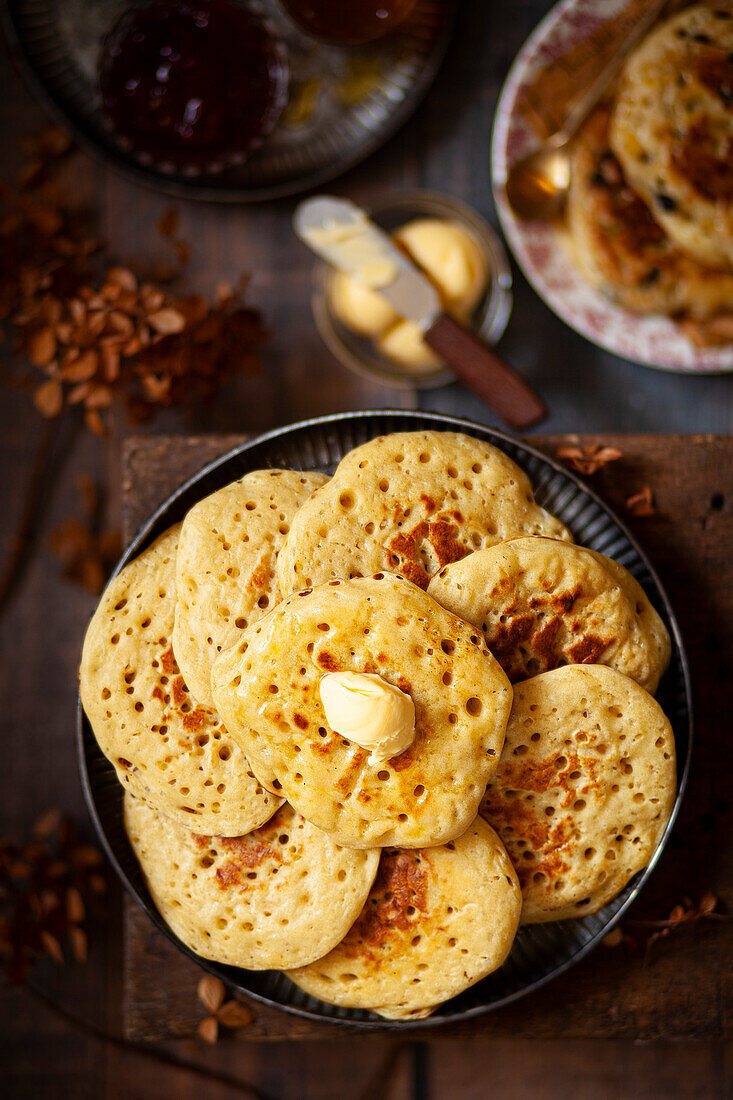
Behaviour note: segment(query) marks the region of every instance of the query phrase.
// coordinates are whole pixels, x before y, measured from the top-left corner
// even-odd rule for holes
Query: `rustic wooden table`
[[[666,916],[685,892],[697,897],[710,888],[723,899],[733,899],[733,849],[710,844],[706,838],[730,834],[729,763],[733,763],[728,714],[718,703],[724,669],[733,655],[733,573],[728,554],[733,535],[733,509],[725,504],[733,489],[733,437],[601,434],[602,435],[535,437],[532,441],[549,455],[570,438],[583,446],[597,444],[618,448],[624,457],[595,475],[593,484],[620,514],[627,499],[644,484],[654,485],[657,514],[631,522],[659,572],[677,614],[691,661],[698,732],[693,771],[681,814],[660,864],[633,910],[631,921]],[[733,1004],[733,939],[726,921],[687,926],[644,948],[645,933],[632,923],[627,927],[641,942],[632,950],[628,944],[602,948],[527,1000],[475,1020],[441,1029],[433,1041],[462,1037],[551,1038],[730,1039]],[[201,971],[155,928],[136,903],[126,898],[123,926],[123,1030],[134,1040],[165,1040],[190,1035],[196,1026],[198,1009],[190,994]],[[123,514],[127,541],[171,491],[208,462],[244,440],[239,436],[175,437],[132,437],[123,452]],[[249,1002],[255,1016],[246,1031],[251,1040],[328,1039],[343,1033],[339,1028],[302,1019]],[[151,985],[149,975],[156,966],[161,967],[161,979]],[[552,1009],[559,1003],[564,1005],[562,1017]]]
[[[646,973],[619,950],[598,956],[608,983],[599,987],[592,1031],[579,1007],[595,988],[591,968],[581,981],[548,987],[539,1008],[528,1002],[481,1035],[415,1044],[343,1036],[338,1042],[260,1043],[226,1040],[210,1050],[181,1037],[149,1042],[123,1040],[122,898],[115,893],[107,921],[92,929],[90,959],[84,966],[42,963],[32,975],[33,990],[1,990],[0,1062],[7,1094],[14,1097],[194,1097],[204,1088],[212,1100],[242,1094],[281,1098],[380,1097],[459,1097],[471,1100],[499,1088],[511,1097],[711,1097],[727,1096],[722,1037],[726,1021],[721,1000],[724,925],[698,925],[663,943],[648,967],[667,976],[650,1001]],[[120,456],[126,425],[116,421],[107,443],[62,432],[54,454],[55,486],[40,508],[37,547],[0,625],[0,694],[4,755],[0,778],[1,832],[23,838],[38,811],[52,804],[67,808],[92,836],[79,786],[73,747],[76,668],[80,641],[94,598],[61,579],[47,534],[61,519],[82,512],[75,483],[80,472],[96,473],[109,487],[111,515],[119,520],[122,491]],[[684,608],[697,675],[704,676],[695,775],[677,838],[638,911],[661,916],[685,893],[730,891],[730,801],[721,732],[727,714],[722,690],[730,669],[730,451],[710,449],[703,480],[693,480],[689,446],[681,445],[661,462],[652,444],[638,458],[638,472],[654,452],[666,489],[658,517],[639,529],[640,537],[664,564],[670,589],[691,595]],[[290,236],[291,200],[254,208],[218,208],[181,202],[181,232],[194,246],[187,282],[208,294],[218,280],[253,271],[252,297],[264,310],[273,333],[261,375],[238,380],[212,405],[161,415],[154,430],[185,434],[254,432],[313,414],[395,404],[395,394],[347,375],[326,353],[312,325],[309,306],[310,260]],[[409,124],[368,162],[333,185],[333,190],[367,203],[391,190],[432,186],[466,200],[495,222],[489,186],[488,148],[492,116],[501,83],[524,37],[549,7],[549,0],[516,0],[512,5],[464,0],[447,60],[429,96]],[[733,427],[730,378],[685,378],[644,369],[600,351],[561,325],[516,272],[515,308],[501,351],[541,389],[551,410],[543,431],[729,433]],[[147,257],[158,247],[154,225],[171,202],[118,178],[110,169],[81,157],[74,186],[101,211],[101,230],[121,263]],[[4,386],[0,411],[0,525],[5,553],[21,507],[21,492],[42,428],[24,392]],[[15,139],[41,126],[43,117],[5,59],[0,67],[0,131],[8,179],[19,162]],[[403,402],[492,422],[488,413],[457,385],[419,397],[404,394]],[[154,953],[141,990],[150,999],[170,958]],[[636,992],[635,1010],[626,1012],[607,977],[617,970],[620,990]],[[682,512],[688,520],[673,530],[666,517]],[[196,1012],[193,973],[188,1013]],[[659,1041],[639,1047],[632,1039],[656,1037]]]

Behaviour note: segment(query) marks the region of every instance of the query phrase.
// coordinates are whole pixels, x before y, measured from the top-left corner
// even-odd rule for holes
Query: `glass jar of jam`
[[[337,45],[360,45],[374,41],[388,34],[407,18],[415,4],[416,0],[281,0],[282,5],[294,21],[305,31],[313,36]]]
[[[161,170],[189,174],[219,171],[244,159],[273,130],[287,99],[287,64],[284,47],[248,6],[228,0],[156,0],[127,7],[104,39],[98,64],[99,86],[103,111],[118,140],[141,160]]]

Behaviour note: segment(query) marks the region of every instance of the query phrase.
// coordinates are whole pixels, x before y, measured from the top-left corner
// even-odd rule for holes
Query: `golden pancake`
[[[282,594],[340,579],[369,576],[382,571],[398,572],[424,589],[438,568],[473,551],[516,535],[543,534],[571,540],[564,526],[535,503],[530,482],[525,473],[496,447],[462,434],[421,430],[379,437],[351,451],[341,460],[331,481],[315,492],[297,513],[278,559],[278,577]]]
[[[645,202],[627,184],[620,165],[608,143],[609,106],[597,108],[573,144],[570,188],[567,207],[567,222],[575,258],[587,278],[603,294],[623,307],[636,312],[681,315],[701,321],[723,313],[733,318],[733,274],[703,265],[680,250],[672,241]]]
[[[213,706],[210,687],[211,666],[217,653],[235,643],[240,631],[259,618],[280,599],[274,564],[296,511],[312,492],[328,480],[323,474],[283,470],[257,470],[205,498],[190,509],[183,522],[177,551],[175,625],[171,641],[180,669],[193,695],[199,702]]]
[[[623,69],[611,125],[610,142],[629,184],[644,200],[675,245],[701,264],[733,270],[733,10],[728,4],[697,5],[685,9],[653,30],[628,59]]]
[[[428,593],[447,609],[482,630],[486,643],[513,683],[564,664],[606,664],[630,677],[653,693],[670,660],[671,644],[667,630],[637,581],[618,563],[589,549],[539,536],[510,540],[475,553],[442,569],[429,586]]]
[[[360,913],[376,874],[379,860],[378,850],[358,851],[342,849],[285,804],[265,826],[241,838],[198,835],[157,814],[150,806],[128,794],[125,798],[125,825],[133,848],[142,868],[153,899],[165,922],[189,948],[205,959],[255,970],[304,965],[325,955],[346,933]]]
[[[487,782],[497,766],[512,698],[511,685],[474,627],[453,616],[406,579],[387,573],[352,581],[337,581],[290,596],[242,635],[241,643],[217,658],[212,671],[213,696],[229,730],[253,764],[254,773],[277,779],[286,798],[303,815],[343,845],[418,847],[446,842],[460,835],[474,819]],[[319,692],[324,674],[341,671],[375,674],[411,696],[415,709],[415,738],[409,749],[382,763],[373,763],[367,750],[335,733],[328,724]]]
[[[101,750],[115,767],[119,779],[126,787],[184,826],[236,837],[266,822],[282,802],[258,784],[245,756],[226,732],[215,710],[195,704],[179,671],[171,646],[175,601],[175,563],[180,524],[167,531],[110,582],[88,627],[82,654],[80,685],[82,702]]]
[[[341,943],[324,958],[287,974],[305,992],[334,1004],[372,1011],[392,1020],[427,1017],[436,1007],[499,968],[509,953],[520,919],[521,895],[515,871],[496,833],[478,817],[461,837],[448,845],[408,851],[387,848],[382,854],[379,873],[361,915]]]
[[[517,870],[523,893],[523,924],[586,916],[604,907],[653,856],[671,814],[676,788],[675,744],[671,726],[658,703],[633,680],[608,667],[577,665],[554,669],[517,685],[504,750],[498,771],[487,789],[480,813],[499,833]]]

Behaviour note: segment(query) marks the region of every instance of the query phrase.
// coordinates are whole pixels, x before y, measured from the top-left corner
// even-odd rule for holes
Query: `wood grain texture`
[[[195,1069],[156,1063],[157,1044],[122,1047],[60,1020],[23,991],[0,989],[0,1063],[3,1067],[3,1097],[18,1100],[63,1096],[65,1100],[159,1100],[160,1096],[230,1098],[253,1094],[284,1100],[335,1100],[345,1094],[378,1100],[485,1097],[502,1088],[507,1096],[548,1100],[614,1100],[628,1096],[723,1100],[732,1093],[716,1043],[634,1045],[631,1041],[507,1041],[420,1044],[434,1052],[412,1079],[409,1060],[386,1082],[387,1041],[343,1031],[339,1042],[223,1042],[213,1049],[184,1038],[164,1044],[167,1053]],[[272,334],[261,373],[230,381],[218,400],[161,412],[152,428],[174,433],[263,431],[304,417],[352,409],[394,406],[404,396],[352,376],[327,352],[316,331],[310,309],[312,257],[291,236],[292,201],[233,208],[177,200],[123,180],[108,166],[81,154],[68,175],[79,204],[99,212],[98,232],[114,261],[138,267],[169,260],[169,246],[157,235],[156,222],[173,205],[180,213],[180,233],[193,247],[180,289],[209,295],[220,279],[235,283],[243,271],[252,273],[251,298],[261,307]],[[40,811],[55,804],[71,813],[90,842],[94,831],[83,799],[74,747],[77,657],[95,597],[64,579],[46,540],[58,522],[83,515],[76,482],[81,475],[93,475],[108,491],[110,524],[119,525],[121,503],[120,450],[127,427],[123,415],[115,419],[106,445],[87,434],[63,440],[54,458],[55,484],[44,503],[38,544],[0,627],[0,728],[4,745],[32,745],[32,751],[6,752],[0,778],[3,832],[21,840]],[[337,193],[369,207],[393,192],[431,188],[470,204],[497,227],[490,185],[490,130],[498,96],[515,54],[553,0],[460,0],[453,42],[433,88],[408,124],[378,152],[332,185]],[[692,378],[645,369],[593,346],[562,323],[541,301],[514,266],[514,308],[499,354],[518,367],[548,403],[545,431],[732,432],[731,378]],[[120,899],[113,890],[109,919],[92,927],[90,960],[83,966],[41,965],[34,977],[45,994],[81,1019],[117,1036],[122,1001]],[[0,549],[7,550],[41,426],[25,389],[4,385],[0,415]],[[649,916],[664,913],[688,887],[694,893],[728,879],[717,869],[730,845],[730,819],[703,810],[694,835],[699,863],[687,851],[678,874],[671,860],[656,872],[668,874],[666,889],[641,900]],[[0,44],[0,137],[3,179],[13,179],[22,159],[17,140],[49,123]],[[722,716],[709,733],[698,731],[695,805],[708,804],[728,786],[719,744]],[[459,384],[419,395],[419,406],[493,423],[484,406]],[[165,973],[167,941],[159,937],[160,956],[152,949],[140,986],[147,992]],[[705,508],[693,482],[683,500],[691,507],[689,538],[693,541]],[[720,580],[694,573],[696,587],[706,593],[702,614],[721,595]],[[721,669],[730,659],[720,648],[698,659]],[[550,1009],[563,1017],[574,1002],[572,991]],[[210,1068],[233,1079],[229,1086],[199,1076]],[[683,1017],[698,994],[687,980]],[[676,480],[684,484],[687,470],[676,458]],[[708,974],[699,976],[700,996],[707,997]],[[701,938],[718,931],[700,927],[689,934]],[[187,985],[182,993],[190,1007],[195,995]],[[698,558],[683,554],[692,572]],[[722,770],[714,775],[713,752]]]
[[[692,775],[678,822],[660,864],[631,913],[632,919],[664,919],[685,894],[695,898],[712,889],[725,904],[733,902],[730,785],[731,742],[728,717],[719,700],[733,660],[733,568],[729,549],[733,542],[733,438],[712,436],[586,435],[532,438],[533,444],[552,456],[560,443],[601,444],[620,448],[624,457],[596,473],[589,482],[629,523],[660,573],[678,616],[692,666],[697,726]],[[514,1005],[463,1024],[445,1026],[429,1038],[578,1039],[600,1038],[657,1039],[722,1039],[730,1035],[733,954],[729,924],[711,921],[690,925],[655,943],[650,950],[602,947],[544,989]],[[168,1039],[191,1034],[201,1016],[194,991],[201,971],[156,930],[136,904],[126,899],[125,920],[123,1021],[126,1035],[136,1039]],[[221,438],[141,437],[126,441],[123,465],[125,531],[133,532],[174,488],[204,464],[245,439],[232,435]],[[253,1004],[255,1019],[247,1033],[253,1040],[326,1039],[345,1034],[343,1028],[312,1022]],[[645,484],[653,487],[656,515],[635,520],[625,511],[625,501]],[[162,979],[151,984],[153,969]]]

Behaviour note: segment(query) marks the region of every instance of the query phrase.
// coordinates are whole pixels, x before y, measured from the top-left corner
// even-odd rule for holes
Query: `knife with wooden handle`
[[[384,296],[399,315],[417,323],[425,341],[451,368],[459,379],[514,429],[524,429],[542,420],[547,413],[543,402],[520,375],[508,365],[480,338],[442,309],[437,290],[383,230],[370,220],[364,210],[349,201],[328,196],[320,196],[304,201],[296,208],[293,227],[300,239],[326,262],[350,275]]]

